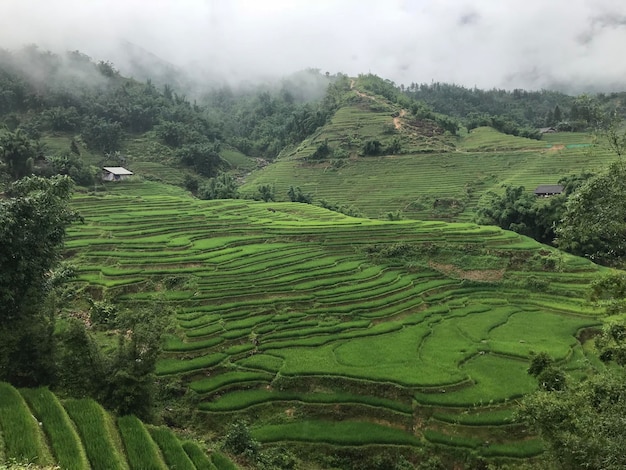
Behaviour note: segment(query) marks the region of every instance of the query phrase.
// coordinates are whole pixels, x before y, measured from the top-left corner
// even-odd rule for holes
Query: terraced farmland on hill
[[[188,469],[213,469],[206,453],[193,441],[181,442],[168,428],[147,427],[133,416],[120,417],[117,421],[93,400],[87,399],[62,401],[46,388],[18,390],[9,384],[0,381],[0,464],[5,461],[23,463],[31,465],[56,465],[60,468],[70,470],[93,469],[165,469],[169,468]],[[178,451],[174,459],[173,449]]]
[[[358,90],[358,85],[345,96],[346,102],[327,123],[294,149],[285,150],[275,162],[248,175],[241,189],[242,193],[254,193],[259,185],[274,185],[278,200],[286,200],[289,186],[299,187],[316,201],[324,200],[334,204],[353,206],[369,218],[386,218],[387,213],[401,211],[407,218],[458,221],[471,220],[481,195],[490,190],[501,192],[503,183],[523,187],[532,192],[539,184],[555,184],[563,177],[585,171],[597,172],[604,169],[616,158],[613,153],[599,147],[590,134],[565,132],[545,135],[541,141],[507,135],[486,127],[474,129],[468,133],[463,129],[457,137],[447,134],[428,119],[421,120],[382,97]],[[365,143],[374,140],[380,141],[382,155],[377,156],[363,156]],[[312,158],[316,150],[324,142],[332,151],[326,158]],[[394,141],[399,148],[389,150]]]
[[[202,397],[199,406],[214,427],[243,416],[252,421],[253,436],[266,443],[291,441],[337,445],[395,444],[414,447],[428,442],[470,449],[487,456],[530,456],[541,452],[541,445],[510,420],[515,399],[537,387],[526,371],[533,354],[546,351],[570,370],[585,370],[588,361],[576,335],[583,329],[597,325],[594,308],[585,301],[586,288],[600,268],[582,259],[565,255],[511,232],[475,224],[408,220],[393,222],[352,218],[311,205],[234,200],[200,201],[182,196],[160,195],[156,184],[120,183],[105,196],[77,196],[73,203],[87,223],[72,227],[67,247],[79,268],[79,283],[90,288],[90,292],[128,305],[161,301],[177,310],[177,333],[167,338],[157,374],[179,377]]]

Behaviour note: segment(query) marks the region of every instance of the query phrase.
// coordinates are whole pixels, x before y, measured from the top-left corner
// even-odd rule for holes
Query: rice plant
[[[81,438],[92,469],[97,470],[123,469],[128,470],[129,466],[123,455],[122,446],[119,436],[111,418],[101,406],[91,399],[72,399],[64,403],[67,412],[74,423]]]
[[[182,444],[174,434],[168,429],[164,427],[148,427],[150,434],[159,447],[168,468],[174,468],[178,470],[194,470],[195,468],[194,464],[183,448]]]
[[[18,462],[32,463],[43,466],[52,464],[53,460],[46,443],[40,424],[32,414],[29,408],[17,389],[5,382],[0,382],[0,430],[4,443],[4,453],[6,459],[13,459]]]
[[[239,468],[227,457],[222,453],[217,451],[211,452],[211,460],[213,464],[217,470],[239,470]]]
[[[19,391],[29,404],[35,416],[41,423],[57,463],[61,468],[69,470],[90,469],[86,453],[79,436],[63,406],[56,396],[46,388],[24,389]]]
[[[407,445],[420,445],[419,439],[408,432],[373,423],[350,421],[335,422],[319,421],[301,421],[292,423],[260,426],[251,430],[252,437],[262,442],[295,441],[316,442],[340,445],[388,444]]]
[[[158,446],[155,443],[141,421],[132,415],[118,417],[117,424],[126,452],[127,459],[131,469],[136,470],[166,470],[167,468],[161,457]]]
[[[198,444],[192,441],[184,441],[182,444],[183,448],[195,466],[197,470],[217,470],[215,466],[212,462],[208,455],[202,450]]]

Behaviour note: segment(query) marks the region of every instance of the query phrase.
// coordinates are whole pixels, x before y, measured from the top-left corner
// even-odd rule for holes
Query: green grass
[[[29,408],[17,389],[5,382],[0,382],[0,433],[4,442],[4,454],[6,459],[13,459],[18,462],[31,463],[44,466],[52,464],[53,460],[38,422],[32,416]]]
[[[156,375],[166,375],[184,372],[211,367],[216,365],[226,358],[226,355],[216,353],[198,357],[191,359],[163,359],[158,362],[156,366]]]
[[[551,150],[550,146],[558,144],[560,133],[550,137],[553,141],[547,142],[509,136],[487,128],[476,129],[458,143],[459,147],[456,151],[441,151],[441,147],[435,149],[435,154],[410,153],[405,155],[359,158],[345,161],[339,168],[329,163],[307,164],[298,157],[307,153],[309,146],[295,156],[280,159],[270,166],[248,177],[242,191],[251,190],[261,184],[274,184],[278,199],[286,200],[289,185],[297,186],[313,196],[314,202],[323,199],[338,204],[353,205],[368,217],[385,218],[387,213],[399,210],[405,217],[425,219],[442,218],[449,220],[469,220],[473,215],[481,195],[491,190],[500,191],[503,184],[523,186],[530,192],[540,184],[555,183],[562,177],[585,170],[598,172],[616,158],[611,153],[597,147],[566,147],[560,150]],[[573,137],[563,135],[564,145],[579,140],[589,140],[588,133]],[[454,201],[454,205],[447,208],[439,203],[446,200]],[[597,151],[592,159],[588,155],[589,150]]]
[[[74,202],[87,223],[71,228],[69,244],[75,263],[81,267],[78,288],[98,288],[102,294],[119,299],[121,306],[151,305],[156,299],[176,312],[177,329],[166,339],[156,373],[171,376],[202,395],[198,407],[207,419],[226,424],[230,415],[246,414],[255,430],[265,428],[264,416],[282,406],[307,411],[306,422],[343,423],[334,417],[335,409],[354,432],[354,446],[377,441],[364,433],[382,433],[364,418],[378,416],[393,432],[405,427],[412,399],[417,413],[436,414],[423,428],[434,431],[454,423],[470,426],[484,439],[496,443],[507,418],[493,411],[494,405],[505,405],[536,388],[535,380],[525,372],[534,353],[545,350],[561,360],[568,373],[581,374],[586,366],[575,337],[580,328],[598,324],[597,312],[585,299],[585,290],[600,270],[586,260],[560,255],[558,270],[544,270],[542,259],[555,253],[529,239],[497,228],[462,222],[400,220],[395,222],[354,218],[305,204],[240,200],[198,201],[185,196],[157,192],[157,182],[147,186],[113,188],[105,197],[80,196]],[[487,152],[458,152],[448,158],[463,158],[480,166],[495,156]],[[446,162],[439,156],[412,155],[415,160],[432,167]],[[529,159],[532,151],[505,151],[500,157]],[[528,287],[533,276],[550,286],[544,293]],[[408,156],[393,157],[401,172]],[[332,429],[331,442],[349,431]],[[500,270],[496,278],[482,279],[491,270]],[[368,158],[369,165],[381,163]],[[283,379],[291,385],[282,389]]]
[[[174,434],[168,429],[164,427],[148,427],[150,434],[159,447],[168,468],[174,468],[180,470],[194,470],[195,467],[192,461],[183,448],[182,444]]]
[[[205,451],[203,451],[197,443],[190,441],[182,441],[182,446],[185,451],[197,470],[217,470],[215,466],[207,455]]]
[[[433,418],[445,422],[455,424],[459,424],[467,426],[481,426],[508,425],[513,423],[514,408],[505,408],[503,409],[480,409],[474,412],[466,410],[459,413],[437,412],[433,414]]]
[[[117,425],[126,451],[126,455],[131,469],[136,470],[165,470],[168,468],[161,458],[160,451],[141,421],[132,415],[119,417],[117,420]]]
[[[73,470],[90,469],[86,453],[79,436],[61,403],[56,396],[46,388],[21,389],[20,392],[30,406],[34,416],[41,423],[57,464],[64,469]]]
[[[409,433],[402,430],[366,422],[346,421],[339,422],[323,421],[303,421],[291,423],[271,425],[267,425],[252,429],[251,433],[254,438],[262,442],[299,441],[325,443],[340,445],[393,444],[398,445],[420,445],[419,439]]]
[[[128,464],[123,454],[121,441],[111,417],[107,414],[101,406],[91,399],[73,399],[65,402],[65,408],[75,425],[83,443],[88,459],[93,470],[120,469],[129,469]]]
[[[256,405],[276,401],[292,401],[306,403],[331,404],[338,404],[343,403],[364,405],[368,406],[386,408],[398,412],[407,414],[411,414],[412,410],[410,404],[405,404],[395,401],[377,397],[351,394],[343,392],[323,393],[313,393],[291,392],[260,390],[247,390],[243,391],[234,391],[214,401],[200,403],[199,408],[208,411],[231,411],[244,409]]]
[[[190,383],[190,388],[198,393],[208,393],[219,389],[227,385],[238,384],[246,382],[265,381],[270,381],[273,375],[261,372],[234,371],[236,372],[228,372],[202,379],[194,381]]]
[[[238,470],[239,468],[226,456],[222,453],[217,451],[211,452],[211,460],[213,464],[217,470]]]

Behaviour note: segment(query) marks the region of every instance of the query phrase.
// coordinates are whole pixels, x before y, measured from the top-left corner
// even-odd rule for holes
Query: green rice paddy
[[[67,246],[78,268],[77,288],[99,288],[104,296],[119,304],[165,302],[177,312],[177,330],[166,338],[156,374],[179,378],[200,396],[199,410],[223,423],[253,409],[252,433],[262,442],[299,441],[343,445],[451,445],[485,455],[533,456],[542,450],[533,440],[514,450],[523,433],[519,425],[509,421],[516,399],[536,388],[535,380],[525,372],[534,354],[545,350],[570,371],[583,371],[587,366],[585,351],[576,338],[580,330],[600,324],[595,308],[586,302],[586,288],[599,271],[595,264],[562,254],[557,271],[536,271],[543,258],[552,256],[555,251],[514,233],[470,223],[406,220],[396,222],[349,217],[311,205],[281,202],[264,203],[246,200],[199,201],[185,196],[157,194],[155,182],[118,185],[103,196],[78,195],[72,203],[85,219],[85,224],[72,226]],[[545,288],[534,292],[528,279],[543,279]],[[152,428],[151,435],[163,452],[164,438]],[[422,426],[414,429],[407,424],[418,419]],[[350,420],[333,421],[336,413]]]
[[[190,441],[181,442],[168,428],[148,428],[134,416],[113,417],[92,399],[70,399],[62,401],[46,388],[17,390],[9,384],[0,382],[0,468],[4,462],[21,463],[28,466],[74,470],[99,469],[121,469],[162,470],[170,468],[193,470],[199,469],[215,470],[208,455],[197,443]],[[225,466],[229,461],[224,457]]]
[[[248,176],[242,189],[243,193],[253,193],[260,184],[274,185],[278,200],[286,200],[289,186],[299,187],[313,197],[314,202],[325,200],[340,205],[352,205],[369,218],[386,218],[389,212],[400,211],[404,217],[418,219],[471,220],[481,195],[490,190],[500,192],[503,184],[525,187],[527,191],[533,191],[539,184],[556,184],[561,177],[586,171],[599,172],[617,157],[599,144],[588,133],[564,133],[546,134],[541,141],[507,135],[483,126],[457,137],[451,137],[432,147],[423,143],[414,148],[406,146],[401,154],[372,157],[357,157],[324,161],[312,163],[304,158],[313,151],[311,145],[303,144],[299,150]],[[322,141],[327,137],[332,144],[336,132],[344,128],[333,121],[320,130],[316,141]],[[353,118],[353,123],[377,122],[378,116],[365,114]],[[411,132],[408,128],[399,132],[401,136]]]

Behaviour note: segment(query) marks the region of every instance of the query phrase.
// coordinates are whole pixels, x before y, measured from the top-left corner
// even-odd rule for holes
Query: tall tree
[[[555,124],[557,124],[562,121],[562,113],[560,108],[557,103],[554,109],[553,118]]]
[[[9,174],[15,180],[31,174],[33,166],[33,159],[35,156],[35,147],[25,133],[20,128],[14,132],[8,132],[0,136],[0,157],[6,166]]]
[[[606,172],[590,179],[577,190],[568,200],[563,218],[557,229],[557,243],[559,247],[574,254],[587,257],[598,263],[614,265],[623,262],[626,256],[626,194],[626,166],[623,162],[619,161],[612,164]]]
[[[558,387],[544,387],[539,391],[524,398],[517,413],[519,418],[542,436],[548,445],[548,452],[559,468],[570,469],[599,469],[614,470],[626,468],[626,455],[623,451],[626,440],[624,421],[626,414],[626,372],[623,368],[626,364],[626,326],[622,324],[607,324],[596,340],[596,345],[600,353],[600,359],[605,362],[613,361],[623,367],[610,367],[585,380]],[[548,371],[551,367],[549,362],[543,369]]]
[[[56,177],[49,179],[37,177],[28,177],[15,182],[6,190],[6,197],[0,200],[0,338],[0,380],[8,380],[21,385],[32,385],[49,380],[49,371],[45,361],[50,361],[50,350],[53,321],[49,311],[45,310],[45,300],[51,288],[52,273],[57,264],[65,236],[67,226],[80,218],[78,214],[69,208],[67,204],[72,190],[72,180],[68,177]]]

